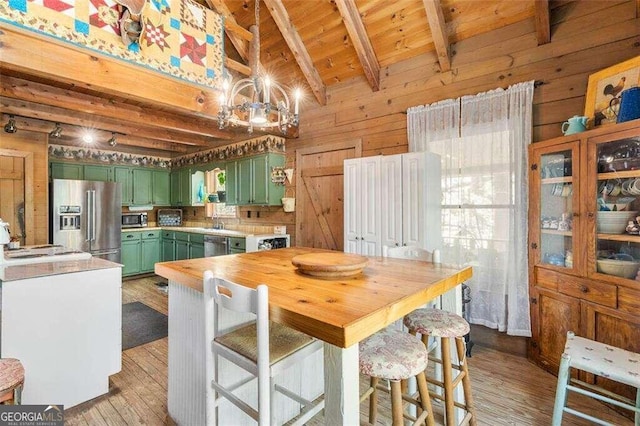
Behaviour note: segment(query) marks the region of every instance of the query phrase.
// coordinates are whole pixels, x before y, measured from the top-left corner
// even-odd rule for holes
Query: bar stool
[[[6,404],[17,405],[21,404],[21,395],[24,382],[24,369],[20,361],[14,358],[5,358],[0,360],[0,404]]]
[[[370,386],[360,398],[360,403],[369,397],[369,422],[375,425],[377,416],[377,390],[387,391],[387,388],[378,383],[380,379],[389,380],[392,411],[393,426],[400,426],[404,424],[404,418],[411,420],[415,426],[426,421],[428,426],[434,426],[435,424],[424,371],[427,367],[428,355],[425,347],[419,339],[405,332],[391,328],[386,328],[359,343],[359,367],[361,373],[370,377]],[[401,381],[406,380],[414,376],[418,384],[419,400],[403,393],[401,387]],[[403,407],[403,400],[419,407],[417,418],[405,413]]]
[[[473,426],[477,425],[477,420],[471,391],[471,387],[467,364],[464,337],[470,331],[470,327],[466,320],[460,316],[440,309],[422,308],[414,311],[404,317],[404,324],[412,335],[421,334],[423,343],[427,346],[429,335],[440,339],[442,359],[431,359],[442,366],[443,381],[427,377],[427,381],[444,389],[444,397],[432,392],[430,396],[445,403],[445,417],[447,426],[455,425],[454,407],[464,409],[466,413],[462,423],[468,422]],[[454,390],[461,382],[464,395],[464,403],[455,401]],[[450,339],[455,339],[457,355],[457,364],[452,364],[451,355]],[[453,369],[458,370],[458,374],[453,378]]]
[[[640,354],[635,353],[588,339],[580,337],[569,331],[567,337],[564,353],[561,358],[552,423],[553,426],[561,425],[564,411],[595,423],[605,425],[610,424],[566,406],[567,402],[567,391],[573,391],[635,412],[635,426],[640,426]],[[636,402],[606,390],[598,386],[586,383],[577,379],[572,379],[570,373],[571,368],[583,371],[631,386],[636,388]]]

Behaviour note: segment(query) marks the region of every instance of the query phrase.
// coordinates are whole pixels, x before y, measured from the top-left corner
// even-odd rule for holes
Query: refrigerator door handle
[[[91,254],[95,256],[98,255],[105,255],[112,254],[116,254],[120,251],[117,249],[113,249],[115,250],[108,250],[96,251],[92,251]]]
[[[91,241],[92,237],[92,220],[91,220],[93,213],[92,206],[92,202],[91,191],[87,189],[86,194],[87,223],[86,228],[86,240],[84,241]]]
[[[92,189],[92,217],[91,236],[91,240],[94,241],[96,240],[96,191]]]

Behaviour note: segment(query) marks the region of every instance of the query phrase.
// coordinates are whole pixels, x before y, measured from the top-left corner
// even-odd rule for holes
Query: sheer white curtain
[[[444,102],[408,110],[408,134],[410,151],[427,150],[439,154],[442,159],[442,207],[443,261],[474,266],[474,276],[469,282],[472,300],[467,313],[470,322],[498,329],[512,335],[531,336],[528,296],[527,233],[528,168],[527,147],[531,142],[533,81],[460,99],[448,101],[447,112],[443,113]],[[449,118],[456,110],[454,104],[459,105],[459,120]]]

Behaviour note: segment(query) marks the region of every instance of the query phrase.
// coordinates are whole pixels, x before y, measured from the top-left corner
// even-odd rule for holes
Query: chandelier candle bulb
[[[268,76],[264,79],[265,90],[264,88],[264,102],[268,104],[270,101],[270,91],[271,89],[270,84],[270,80]]]
[[[297,115],[298,115],[299,111],[299,105],[300,93],[300,89],[296,89],[294,95],[295,99],[294,110],[294,114]]]

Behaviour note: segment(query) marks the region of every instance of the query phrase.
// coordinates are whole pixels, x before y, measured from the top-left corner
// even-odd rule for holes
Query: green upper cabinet
[[[283,167],[285,163],[285,159],[284,155],[271,153],[241,159],[226,163],[227,183],[226,182],[227,199],[227,204],[234,205],[281,205],[281,199],[284,195],[284,186],[272,183],[271,180],[271,171],[273,167]]]
[[[204,197],[206,197],[206,189],[204,183],[204,172],[200,170],[196,170],[189,168],[184,168],[171,172],[170,183],[170,197],[171,205],[176,206],[202,206],[204,203]]]
[[[122,191],[122,206],[141,205],[152,205],[167,206],[171,204],[170,195],[170,170],[160,170],[151,168],[124,166],[111,166],[95,164],[83,164],[51,161],[49,166],[51,179],[66,179],[100,181],[110,181],[121,183]]]
[[[133,205],[148,205],[152,204],[152,170],[148,169],[133,168],[131,172],[132,174],[132,193]]]
[[[116,166],[113,173],[114,177],[114,181],[121,183],[122,191],[122,205],[125,206],[133,205],[133,194],[132,190],[133,184],[132,179],[131,168],[122,166]]]
[[[84,165],[84,180],[96,181],[100,181],[107,182],[112,181],[112,177],[113,167],[109,166],[93,165]]]
[[[60,163],[50,162],[50,173],[51,179],[69,179],[80,180],[84,179],[84,172],[82,164],[72,163]]]
[[[167,206],[171,205],[170,198],[170,172],[167,170],[152,170],[152,204],[160,206]]]
[[[170,187],[170,200],[172,206],[187,206],[191,205],[191,173],[189,168],[184,168],[171,172],[170,180],[171,178]]]

